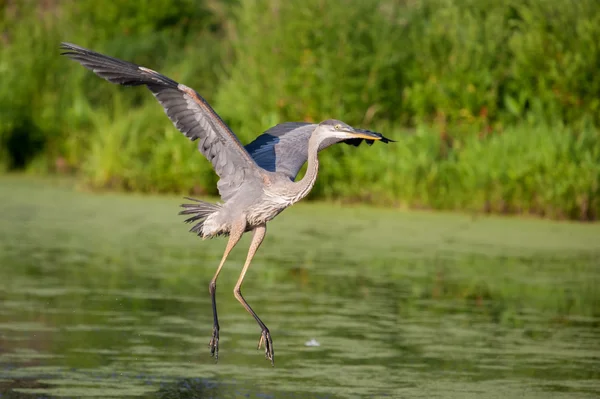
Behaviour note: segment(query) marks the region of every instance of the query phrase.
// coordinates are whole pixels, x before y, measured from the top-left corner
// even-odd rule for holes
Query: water
[[[494,240],[499,252],[475,244],[482,236],[440,242],[423,251],[424,239],[404,247],[399,236],[369,238],[348,233],[375,219],[384,232],[386,223],[398,226],[385,211],[336,209],[312,205],[294,211],[268,234],[274,235],[262,247],[243,287],[244,295],[271,330],[275,351],[275,368],[255,349],[261,330],[234,298],[231,291],[245,255],[247,237],[237,248],[220,277],[217,292],[221,331],[219,363],[208,355],[212,318],[207,286],[225,243],[222,239],[203,242],[188,234],[173,214],[178,199],[85,194],[45,183],[0,179],[1,218],[0,243],[0,398],[52,397],[248,398],[592,398],[600,396],[600,324],[597,288],[599,274],[596,248],[584,252],[580,239],[557,252],[535,246],[531,251]],[[423,224],[441,236],[454,222],[446,216],[426,215],[421,219],[411,214],[401,221],[407,230]],[[565,224],[541,224],[540,234],[561,234]],[[597,227],[580,233],[577,225],[563,237],[597,234]],[[515,220],[506,223],[517,231],[531,227],[526,222]],[[302,247],[289,243],[288,230],[295,230]],[[307,220],[307,213],[323,212],[321,217]],[[343,225],[336,227],[326,221],[328,216]],[[323,222],[330,230],[311,230]]]

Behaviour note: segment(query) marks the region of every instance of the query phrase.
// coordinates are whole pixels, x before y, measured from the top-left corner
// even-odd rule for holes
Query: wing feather
[[[239,140],[207,102],[194,90],[150,69],[125,61],[111,57],[68,43],[61,43],[62,54],[76,61],[99,76],[113,83],[128,86],[146,85],[157,99],[176,128],[192,141],[199,139],[198,149],[211,163],[219,178],[218,188],[221,196],[225,201],[233,195],[246,177],[259,172],[258,166]]]
[[[308,158],[308,144],[312,133],[318,125],[309,123],[299,122],[286,122],[275,126],[269,129],[259,136],[252,142],[245,147],[259,167],[271,172],[279,172],[284,174],[293,181]],[[372,145],[373,140],[368,140],[361,138],[354,138],[341,141],[349,145],[358,146],[365,140],[368,145]],[[320,151],[340,141],[338,139],[323,140],[318,150]],[[354,128],[356,131],[378,135],[382,142],[386,143],[391,141],[378,133],[363,129]]]
[[[308,123],[298,122],[286,122],[275,126],[269,129],[259,136],[252,142],[246,146],[247,150],[259,166],[268,171],[283,173],[293,181],[308,158],[307,150],[310,137],[317,125]]]

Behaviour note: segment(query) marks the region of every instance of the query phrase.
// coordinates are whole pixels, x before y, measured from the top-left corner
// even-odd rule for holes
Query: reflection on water
[[[275,368],[255,349],[261,331],[230,293],[246,253],[235,250],[220,279],[217,291],[221,330],[219,363],[210,358],[208,344],[213,323],[207,286],[220,257],[225,241],[201,241],[183,232],[174,215],[179,200],[91,195],[23,183],[0,194],[0,398],[67,397],[232,398],[591,398],[600,396],[600,332],[597,252],[559,258],[545,252],[545,245],[567,248],[565,223],[540,228],[528,222],[516,227],[496,221],[471,226],[472,234],[462,228],[472,222],[468,218],[408,215],[372,210],[364,212],[300,207],[281,216],[288,219],[274,226],[243,284],[245,297],[269,327],[274,339]],[[506,253],[501,237],[517,237],[506,246],[519,247],[520,236],[534,239],[530,253]],[[572,244],[578,250],[585,249],[586,230]],[[411,234],[397,238],[398,225]],[[443,242],[444,234],[454,241]]]
[[[211,328],[208,295],[185,292],[175,296],[161,297],[160,293],[131,281],[131,290],[110,290],[63,287],[51,275],[20,279],[18,285],[3,288],[0,312],[1,387],[4,397],[53,396],[134,396],[170,398],[283,397],[314,398],[356,397],[547,397],[550,392],[557,397],[592,397],[600,392],[598,319],[580,318],[555,322],[534,311],[524,311],[511,326],[495,323],[478,306],[427,299],[412,300],[395,285],[365,279],[353,294],[343,295],[314,291],[295,282],[294,274],[290,272],[287,284],[273,284],[261,293],[256,285],[247,296],[270,324],[276,349],[276,367],[272,369],[256,346],[259,332],[253,320],[226,295],[221,295],[222,354],[218,365],[210,358],[207,345]],[[340,277],[316,274],[313,278],[327,281],[331,284],[344,284]],[[320,346],[305,346],[312,339],[318,341]]]

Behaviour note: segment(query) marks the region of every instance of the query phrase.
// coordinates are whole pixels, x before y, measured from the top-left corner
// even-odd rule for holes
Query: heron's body
[[[220,235],[228,235],[232,228],[241,220],[245,220],[246,225],[244,231],[250,231],[255,227],[266,224],[284,210],[304,198],[310,192],[316,181],[316,173],[307,173],[303,179],[298,182],[293,181],[283,173],[262,171],[258,175],[263,184],[255,184],[235,194],[206,218],[199,233],[204,239]],[[318,162],[316,156],[314,160],[309,159],[309,162]],[[313,169],[309,167],[309,171]]]
[[[378,140],[386,143],[392,141],[377,133],[352,127],[340,121],[328,120],[315,124],[300,122],[289,122],[275,125],[245,147],[204,99],[192,89],[150,69],[104,55],[72,44],[62,43],[63,54],[74,60],[110,82],[127,86],[145,85],[154,95],[176,127],[191,140],[198,140],[198,149],[211,163],[220,179],[217,185],[223,203],[214,204],[190,198],[193,203],[183,204],[181,214],[190,215],[185,221],[193,224],[191,231],[204,238],[219,236],[229,236],[225,251],[217,270],[209,285],[214,321],[212,338],[209,344],[213,356],[218,357],[219,328],[216,304],[216,281],[228,255],[245,232],[252,232],[253,236],[245,263],[234,289],[235,297],[255,319],[261,328],[259,347],[264,343],[266,356],[273,363],[274,353],[269,330],[247,303],[241,293],[241,286],[246,272],[266,233],[266,224],[285,209],[304,198],[314,186],[318,171],[318,152],[340,141],[356,146],[365,140],[369,145]],[[295,181],[300,168],[308,161],[307,170],[302,180]]]
[[[241,220],[245,221],[244,232],[251,231],[254,227],[265,224],[274,218],[286,208],[299,201],[302,197],[297,196],[281,195],[281,188],[293,183],[279,175],[275,173],[265,172],[261,177],[266,185],[262,187],[254,187],[250,192],[245,191],[235,195],[218,207],[206,217],[199,235],[204,238],[209,238],[221,235],[228,235],[235,224]]]

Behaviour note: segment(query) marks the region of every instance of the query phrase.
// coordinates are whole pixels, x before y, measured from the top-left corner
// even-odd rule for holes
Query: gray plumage
[[[293,181],[308,158],[308,143],[311,135],[319,124],[300,122],[285,122],[270,128],[245,147],[257,164],[267,171],[283,173]],[[382,142],[386,143],[391,141],[380,134],[363,129],[353,129],[358,132],[369,133],[378,137]],[[358,146],[365,138],[355,138],[342,141],[343,143]],[[327,142],[323,141],[317,151],[321,151],[337,141]],[[342,123],[339,121],[332,120],[323,122],[331,124]],[[366,140],[370,146],[374,141]]]
[[[111,57],[68,43],[61,43],[63,54],[112,83],[128,86],[145,85],[157,99],[177,129],[192,141],[198,140],[198,149],[211,163],[219,178],[218,189],[223,203],[215,204],[189,198],[194,203],[181,205],[184,209],[179,213],[190,216],[184,221],[193,224],[191,231],[204,238],[226,235],[229,239],[223,257],[209,285],[214,320],[212,337],[209,344],[212,355],[218,358],[219,328],[215,295],[217,278],[229,253],[246,231],[254,232],[247,258],[234,290],[235,297],[255,319],[261,328],[260,346],[265,343],[265,356],[274,363],[274,354],[271,336],[269,330],[247,303],[241,293],[241,286],[246,272],[266,233],[266,224],[282,211],[306,196],[314,185],[318,170],[318,152],[340,141],[356,146],[365,141],[370,145],[375,141],[392,142],[381,134],[367,130],[354,128],[338,120],[327,120],[317,124],[298,122],[283,123],[270,128],[245,147],[206,101],[194,90],[150,69]],[[298,172],[307,161],[308,167],[305,175],[299,182],[295,181]]]

